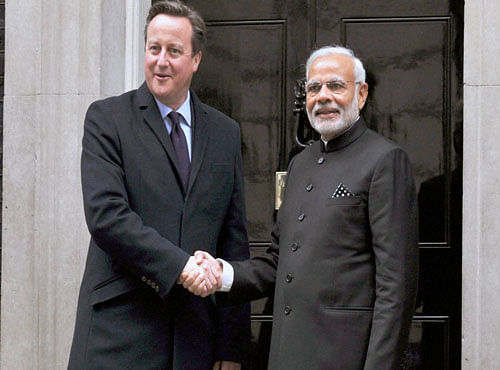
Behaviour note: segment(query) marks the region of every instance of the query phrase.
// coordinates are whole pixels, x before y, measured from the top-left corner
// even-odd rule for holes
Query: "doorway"
[[[423,0],[353,2],[346,0],[298,0],[282,1],[260,0],[229,2],[222,0],[185,1],[201,13],[208,25],[208,44],[202,62],[193,82],[193,87],[200,99],[237,120],[241,125],[249,235],[252,255],[262,254],[270,244],[270,233],[275,212],[275,172],[285,171],[290,157],[302,149],[295,139],[315,136],[305,135],[299,121],[303,97],[300,92],[300,81],[305,75],[305,59],[314,48],[330,44],[344,45],[352,49],[364,63],[370,88],[368,101],[362,113],[369,127],[400,144],[407,152],[413,164],[418,192],[420,241],[420,284],[417,306],[410,335],[410,341],[402,369],[460,369],[461,303],[461,273],[462,111],[463,13],[463,1]],[[272,319],[272,298],[252,303],[252,347],[247,369],[266,369]]]

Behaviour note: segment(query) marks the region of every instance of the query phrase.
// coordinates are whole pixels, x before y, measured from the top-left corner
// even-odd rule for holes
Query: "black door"
[[[382,1],[316,0],[317,17],[316,32],[317,45],[340,43],[353,49],[364,62],[368,74],[369,96],[363,114],[370,127],[397,142],[406,149],[414,166],[416,181],[419,190],[420,272],[420,285],[417,307],[410,336],[410,342],[404,367],[426,369],[460,369],[461,289],[461,251],[462,139],[462,89],[463,1]]]
[[[296,97],[294,90],[297,81],[305,76],[304,62],[312,49],[329,44],[341,44],[353,49],[365,64],[370,87],[368,101],[362,113],[370,127],[404,147],[412,160],[419,194],[421,275],[418,301],[403,369],[460,369],[461,287],[461,240],[462,86],[463,1],[451,0],[377,0],[363,1],[341,0],[292,0],[286,1],[264,0],[192,0],[186,2],[201,13],[208,25],[208,45],[193,85],[199,97],[240,122],[242,133],[247,207],[252,254],[262,253],[269,244],[275,208],[275,171],[285,171],[289,157],[300,149],[295,136],[303,143],[313,136],[294,113],[294,108],[301,108],[300,88]],[[253,339],[248,368],[265,369],[269,344],[272,307],[270,299],[252,303]]]
[[[313,41],[310,4],[301,0],[283,1],[258,0],[232,1],[213,1],[200,0],[187,2],[201,13],[208,25],[208,44],[199,69],[193,81],[194,88],[200,99],[228,114],[240,123],[242,134],[242,148],[244,164],[248,229],[252,255],[263,253],[270,244],[270,234],[275,214],[275,172],[286,170],[291,151],[296,153],[295,136],[297,121],[293,113],[295,83],[304,76],[304,64]],[[252,345],[250,349],[250,358],[244,369],[266,369],[269,349],[272,320],[272,297],[252,303]]]

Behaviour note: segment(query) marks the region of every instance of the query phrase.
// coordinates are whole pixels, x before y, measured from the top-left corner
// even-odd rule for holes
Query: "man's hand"
[[[241,368],[241,364],[239,363],[228,361],[218,361],[214,363],[213,370],[240,370]]]
[[[195,261],[195,257],[191,256],[185,266],[183,270],[177,280],[177,283],[182,285],[192,293],[200,296],[205,297],[209,294],[208,289],[212,290],[214,282],[216,283],[216,278],[212,276],[210,271],[206,271]]]
[[[192,293],[199,296],[205,297],[212,294],[220,288],[222,284],[221,278],[222,268],[218,262],[209,254],[201,251],[196,251],[195,256],[191,256],[181,274],[177,280],[177,284],[182,284],[184,288],[188,289]]]
[[[209,271],[212,276],[216,277],[216,282],[212,284],[212,288],[211,289],[207,287],[208,294],[213,294],[221,288],[222,284],[222,278],[223,268],[221,263],[214,258],[208,253],[203,251],[196,251],[194,255],[195,261],[198,265],[202,266],[203,270],[207,275]]]

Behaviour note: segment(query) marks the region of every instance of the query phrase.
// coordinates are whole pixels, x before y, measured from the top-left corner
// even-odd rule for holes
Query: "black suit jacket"
[[[175,153],[164,123],[153,97],[144,83],[138,90],[95,102],[89,107],[85,121],[81,166],[85,214],[91,240],[79,298],[75,331],[69,365],[73,369],[115,369],[123,368],[144,369],[155,368],[210,369],[215,360],[241,361],[244,343],[249,331],[249,311],[247,306],[220,308],[209,298],[195,297],[176,284],[176,280],[191,254],[199,249],[230,260],[246,259],[248,254],[239,126],[235,121],[203,103],[191,92],[194,113],[191,172],[188,189],[184,196],[177,167]]]
[[[415,189],[411,167],[406,155],[401,148],[366,127],[361,118],[348,132],[329,142],[327,148],[319,141],[296,156],[291,162],[284,198],[273,233],[273,245],[266,255],[242,262],[234,262],[234,282],[227,299],[233,302],[255,299],[267,294],[275,287],[272,340],[268,369],[339,369],[398,369],[407,340],[415,301],[418,272],[417,208]],[[334,193],[341,183],[353,196],[333,197]]]

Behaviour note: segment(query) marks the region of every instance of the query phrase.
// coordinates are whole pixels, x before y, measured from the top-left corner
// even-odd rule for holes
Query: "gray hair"
[[[161,14],[172,16],[187,18],[191,23],[193,32],[191,42],[193,56],[204,49],[206,41],[206,27],[202,18],[198,12],[179,1],[175,0],[168,1],[158,1],[151,6],[147,17],[144,32],[145,42],[147,42],[147,33],[148,27],[152,19]]]
[[[362,63],[360,59],[355,56],[352,50],[344,47],[334,45],[336,46],[326,46],[316,50],[310,55],[306,63],[306,79],[308,79],[309,73],[311,66],[316,59],[320,57],[340,54],[349,56],[352,60],[354,64],[354,71],[355,81],[363,83],[365,82],[366,73]]]

